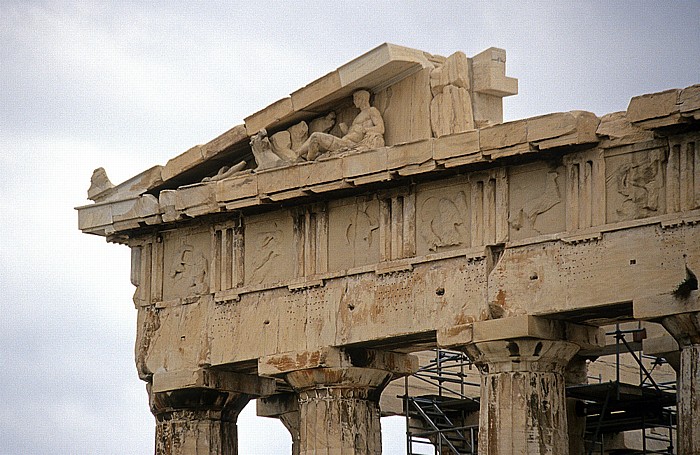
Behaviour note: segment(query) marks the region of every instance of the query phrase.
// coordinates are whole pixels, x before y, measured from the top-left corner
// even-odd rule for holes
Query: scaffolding
[[[613,331],[606,333],[616,340],[608,351],[615,355],[615,379],[604,382],[600,376],[597,382],[568,386],[566,390],[567,397],[576,399],[576,414],[585,419],[584,441],[587,455],[604,454],[626,455],[631,454],[675,454],[674,437],[677,420],[676,411],[676,381],[658,382],[653,377],[656,368],[667,362],[662,358],[642,355],[641,341],[646,335],[645,329],[640,327],[623,331],[618,323]],[[474,388],[479,388],[479,374],[467,356],[460,352],[434,349],[429,361],[412,376],[405,379],[405,390],[402,399],[406,418],[407,454],[459,455],[478,454],[478,422],[479,398],[468,395],[478,395]],[[613,435],[629,431],[641,431],[641,448],[633,449],[608,447]],[[621,360],[630,355],[638,372],[638,381],[627,383],[622,380],[620,372]],[[411,393],[421,383],[422,394],[417,396]],[[433,392],[426,393],[426,387]]]
[[[467,387],[479,387],[478,371],[472,369],[472,363],[466,355],[460,352],[435,349],[431,360],[410,378],[405,378],[405,392],[403,398],[407,432],[407,455],[422,454],[457,455],[477,453],[478,422],[469,422],[469,418],[478,414],[479,406],[478,398],[468,397],[466,391]],[[431,389],[434,393],[417,396],[411,395],[410,379]]]

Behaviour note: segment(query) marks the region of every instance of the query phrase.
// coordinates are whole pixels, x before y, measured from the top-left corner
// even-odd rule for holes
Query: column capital
[[[560,341],[565,341],[575,344],[581,349],[595,349],[604,346],[605,342],[604,331],[598,327],[577,324],[530,315],[521,315],[504,318],[481,321],[439,329],[437,335],[438,346],[445,348],[460,348],[475,343],[494,341],[504,341],[520,339],[530,339]]]
[[[287,352],[263,357],[258,360],[258,371],[261,376],[286,377],[288,373],[296,371],[323,369],[339,370],[356,368],[378,370],[391,374],[392,378],[396,378],[414,373],[418,368],[418,358],[412,355],[387,351],[359,348],[344,348],[328,347],[315,350]],[[329,380],[333,378],[333,373],[323,373],[329,375]]]

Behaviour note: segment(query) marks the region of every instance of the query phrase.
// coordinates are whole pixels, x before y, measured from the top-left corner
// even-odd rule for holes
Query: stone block
[[[601,146],[607,148],[649,141],[654,139],[654,132],[647,131],[631,123],[627,118],[625,111],[606,114],[601,118],[600,123],[596,131],[596,135],[600,137],[607,137],[607,141],[601,144]]]
[[[299,175],[299,183],[301,187],[306,187],[339,180],[343,178],[342,158],[338,157],[334,157],[329,159],[323,159],[315,161],[297,164]]]
[[[686,88],[682,90],[679,96],[678,102],[680,106],[679,109],[681,113],[691,113],[700,110],[700,83]]]
[[[113,219],[115,222],[127,220],[140,220],[145,222],[149,219],[154,217],[160,213],[160,209],[158,200],[154,195],[146,194],[134,199],[130,200],[130,205],[123,207],[122,206],[118,212],[113,211]]]
[[[201,146],[198,145],[191,148],[185,152],[168,161],[161,171],[163,181],[167,181],[180,174],[200,164],[204,161]]]
[[[157,393],[192,388],[204,388],[230,392],[250,394],[256,396],[268,396],[275,393],[276,387],[274,379],[232,372],[201,369],[193,370],[165,371],[153,373],[152,392]]]
[[[564,340],[565,336],[564,325],[560,322],[527,315],[523,315],[475,322],[472,329],[473,333],[473,342],[478,342],[513,339],[518,338],[535,338],[553,340]]]
[[[155,166],[134,176],[114,187],[109,196],[99,201],[102,202],[107,202],[126,199],[136,197],[157,186],[163,183],[162,174],[163,166]]]
[[[216,199],[216,182],[190,185],[181,187],[175,191],[175,209],[191,217],[213,212],[218,211],[218,205]]]
[[[492,47],[478,54],[472,58],[473,86],[474,91],[496,96],[503,97],[518,94],[518,83],[517,79],[505,76],[506,51],[502,49]]]
[[[287,97],[282,99],[255,113],[250,116],[245,118],[245,126],[248,137],[258,133],[261,129],[273,126],[286,117],[291,116],[294,112],[291,98]]]
[[[658,320],[665,317],[679,314],[700,312],[700,291],[692,291],[690,295],[687,299],[679,298],[670,293],[662,294],[639,298],[635,299],[633,303],[633,311],[635,319],[646,320]]]
[[[171,222],[182,218],[182,213],[176,209],[177,190],[164,190],[159,193],[159,210],[162,215],[163,222]]]
[[[433,135],[436,137],[462,132],[469,130],[474,129],[474,121],[472,108],[471,97],[468,90],[464,88],[449,85],[444,88],[442,92],[437,94],[431,102],[430,107],[431,124]]]
[[[480,134],[478,130],[473,130],[446,136],[438,138],[433,141],[433,159],[438,160],[442,160],[454,157],[479,154],[480,150]]]
[[[300,178],[299,167],[293,165],[291,166],[283,167],[257,172],[258,188],[259,193],[268,194],[298,188],[300,187]]]
[[[113,220],[112,215],[112,207],[111,203],[101,203],[78,207],[78,223],[79,229],[84,231],[91,230],[99,227],[103,227],[112,224]]]
[[[534,145],[540,150],[579,144],[584,144],[597,143],[599,139],[596,133],[600,120],[595,114],[584,111],[572,111],[566,114],[571,115],[575,124],[575,128],[572,132],[555,137],[534,141]]]
[[[463,52],[456,52],[446,59],[442,67],[436,69],[431,72],[430,83],[433,96],[443,91],[444,87],[451,85],[469,90],[470,88],[470,72],[468,59]]]
[[[474,340],[473,323],[463,324],[437,330],[437,344],[442,348],[448,349],[461,347],[470,343]]]
[[[530,142],[535,142],[547,139],[566,135],[575,132],[577,128],[577,121],[573,114],[569,112],[563,113],[554,113],[527,119],[527,140]]]
[[[663,117],[676,113],[679,109],[678,103],[680,90],[676,89],[633,97],[630,102],[627,109],[627,117],[630,122],[634,123],[656,118]]]
[[[339,72],[336,70],[314,81],[302,88],[291,93],[291,100],[292,106],[295,111],[303,110],[340,90],[342,86]]]
[[[430,65],[423,52],[389,43],[385,43],[338,68],[338,73],[343,87],[349,86],[354,88],[369,87],[374,87],[381,84],[386,87],[395,83],[415,72]]]
[[[219,136],[206,144],[202,148],[202,154],[204,159],[208,159],[227,149],[231,146],[240,142],[247,142],[249,139],[245,125],[241,124],[234,127]]]
[[[410,374],[418,370],[418,360],[416,356],[392,352],[359,348],[345,348],[327,347],[315,350],[284,353],[261,357],[258,361],[258,374],[265,376],[277,376],[294,371],[319,368],[350,368],[354,367],[375,369],[390,372],[396,375]]]
[[[432,159],[432,140],[424,140],[420,141],[395,145],[387,148],[387,165],[388,169],[397,169],[407,165],[420,164],[424,163]]]
[[[216,182],[216,198],[217,202],[224,202],[242,199],[257,196],[258,194],[258,176],[254,173],[244,173],[246,174],[239,175]]]
[[[429,84],[430,70],[426,68],[396,83],[377,93],[374,98],[374,104],[383,116],[385,127],[384,139],[386,145],[394,145],[402,143],[413,142],[431,137],[430,114],[430,105],[432,98]]]
[[[490,150],[507,147],[527,142],[527,120],[520,120],[496,125],[479,130],[479,138],[481,150]]]
[[[387,156],[388,152],[386,147],[371,150],[351,153],[342,157],[343,178],[350,178],[385,171],[387,168]]]

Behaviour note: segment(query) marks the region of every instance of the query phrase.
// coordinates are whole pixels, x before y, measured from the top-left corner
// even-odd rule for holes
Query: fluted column
[[[559,341],[524,338],[520,339],[479,342],[468,345],[464,349],[482,370],[479,443],[482,452],[491,455],[522,454],[568,454],[569,448],[564,375],[564,369],[568,362],[579,349],[577,345],[564,341]]]
[[[568,324],[530,316],[516,316],[453,327],[438,331],[438,343],[441,347],[462,349],[481,370],[481,389],[479,435],[479,453],[489,455],[509,455],[516,454],[539,455],[569,454],[569,443],[565,389],[565,368],[581,346],[599,346],[604,340],[598,328]]]
[[[212,371],[200,369],[192,371],[180,371],[159,373],[154,375],[148,387],[150,406],[156,420],[155,455],[238,455],[237,428],[237,419],[239,414],[252,397],[272,394],[275,390],[274,380],[236,373]]]
[[[237,419],[240,412],[250,399],[247,395],[203,389],[186,389],[151,394],[151,408],[156,420],[155,455],[237,455]]]
[[[299,455],[339,454],[358,455],[381,455],[381,433],[379,399],[384,388],[393,379],[416,371],[418,364],[416,357],[404,354],[360,349],[325,348],[317,351],[281,354],[260,359],[258,367],[260,373],[283,377],[293,388],[297,395],[299,414]]]
[[[680,347],[680,367],[677,373],[677,398],[678,428],[677,447],[679,455],[695,455],[700,453],[700,292],[692,291],[686,296],[675,295],[670,293],[634,300],[634,314],[636,318],[658,322],[674,337]]]

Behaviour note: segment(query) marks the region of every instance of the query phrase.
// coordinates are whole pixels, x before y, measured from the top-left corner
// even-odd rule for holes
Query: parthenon
[[[478,438],[467,451],[450,452],[448,440],[442,453],[478,453],[492,455],[589,453],[580,416],[574,411],[595,359],[612,352],[605,326],[635,323],[642,352],[673,364],[678,382],[672,396],[675,454],[700,454],[700,302],[696,276],[700,262],[700,85],[635,96],[625,111],[602,115],[573,110],[503,123],[503,98],[518,93],[518,80],[506,75],[506,51],[492,47],[470,58],[461,51],[446,57],[385,43],[255,113],[220,136],[114,186],[101,168],[94,172],[87,196],[93,203],[78,208],[80,230],[131,248],[131,278],[138,321],[135,355],[138,375],[146,383],[156,424],[156,455],[237,454],[237,416],[249,400],[257,400],[257,414],[280,419],[291,434],[294,454],[381,454],[380,415],[409,412],[389,390],[418,371],[426,350],[441,349],[462,353],[474,367],[480,386],[473,399]],[[610,395],[595,415],[603,421]],[[594,453],[612,453],[602,441]],[[429,441],[441,447],[439,432]]]

